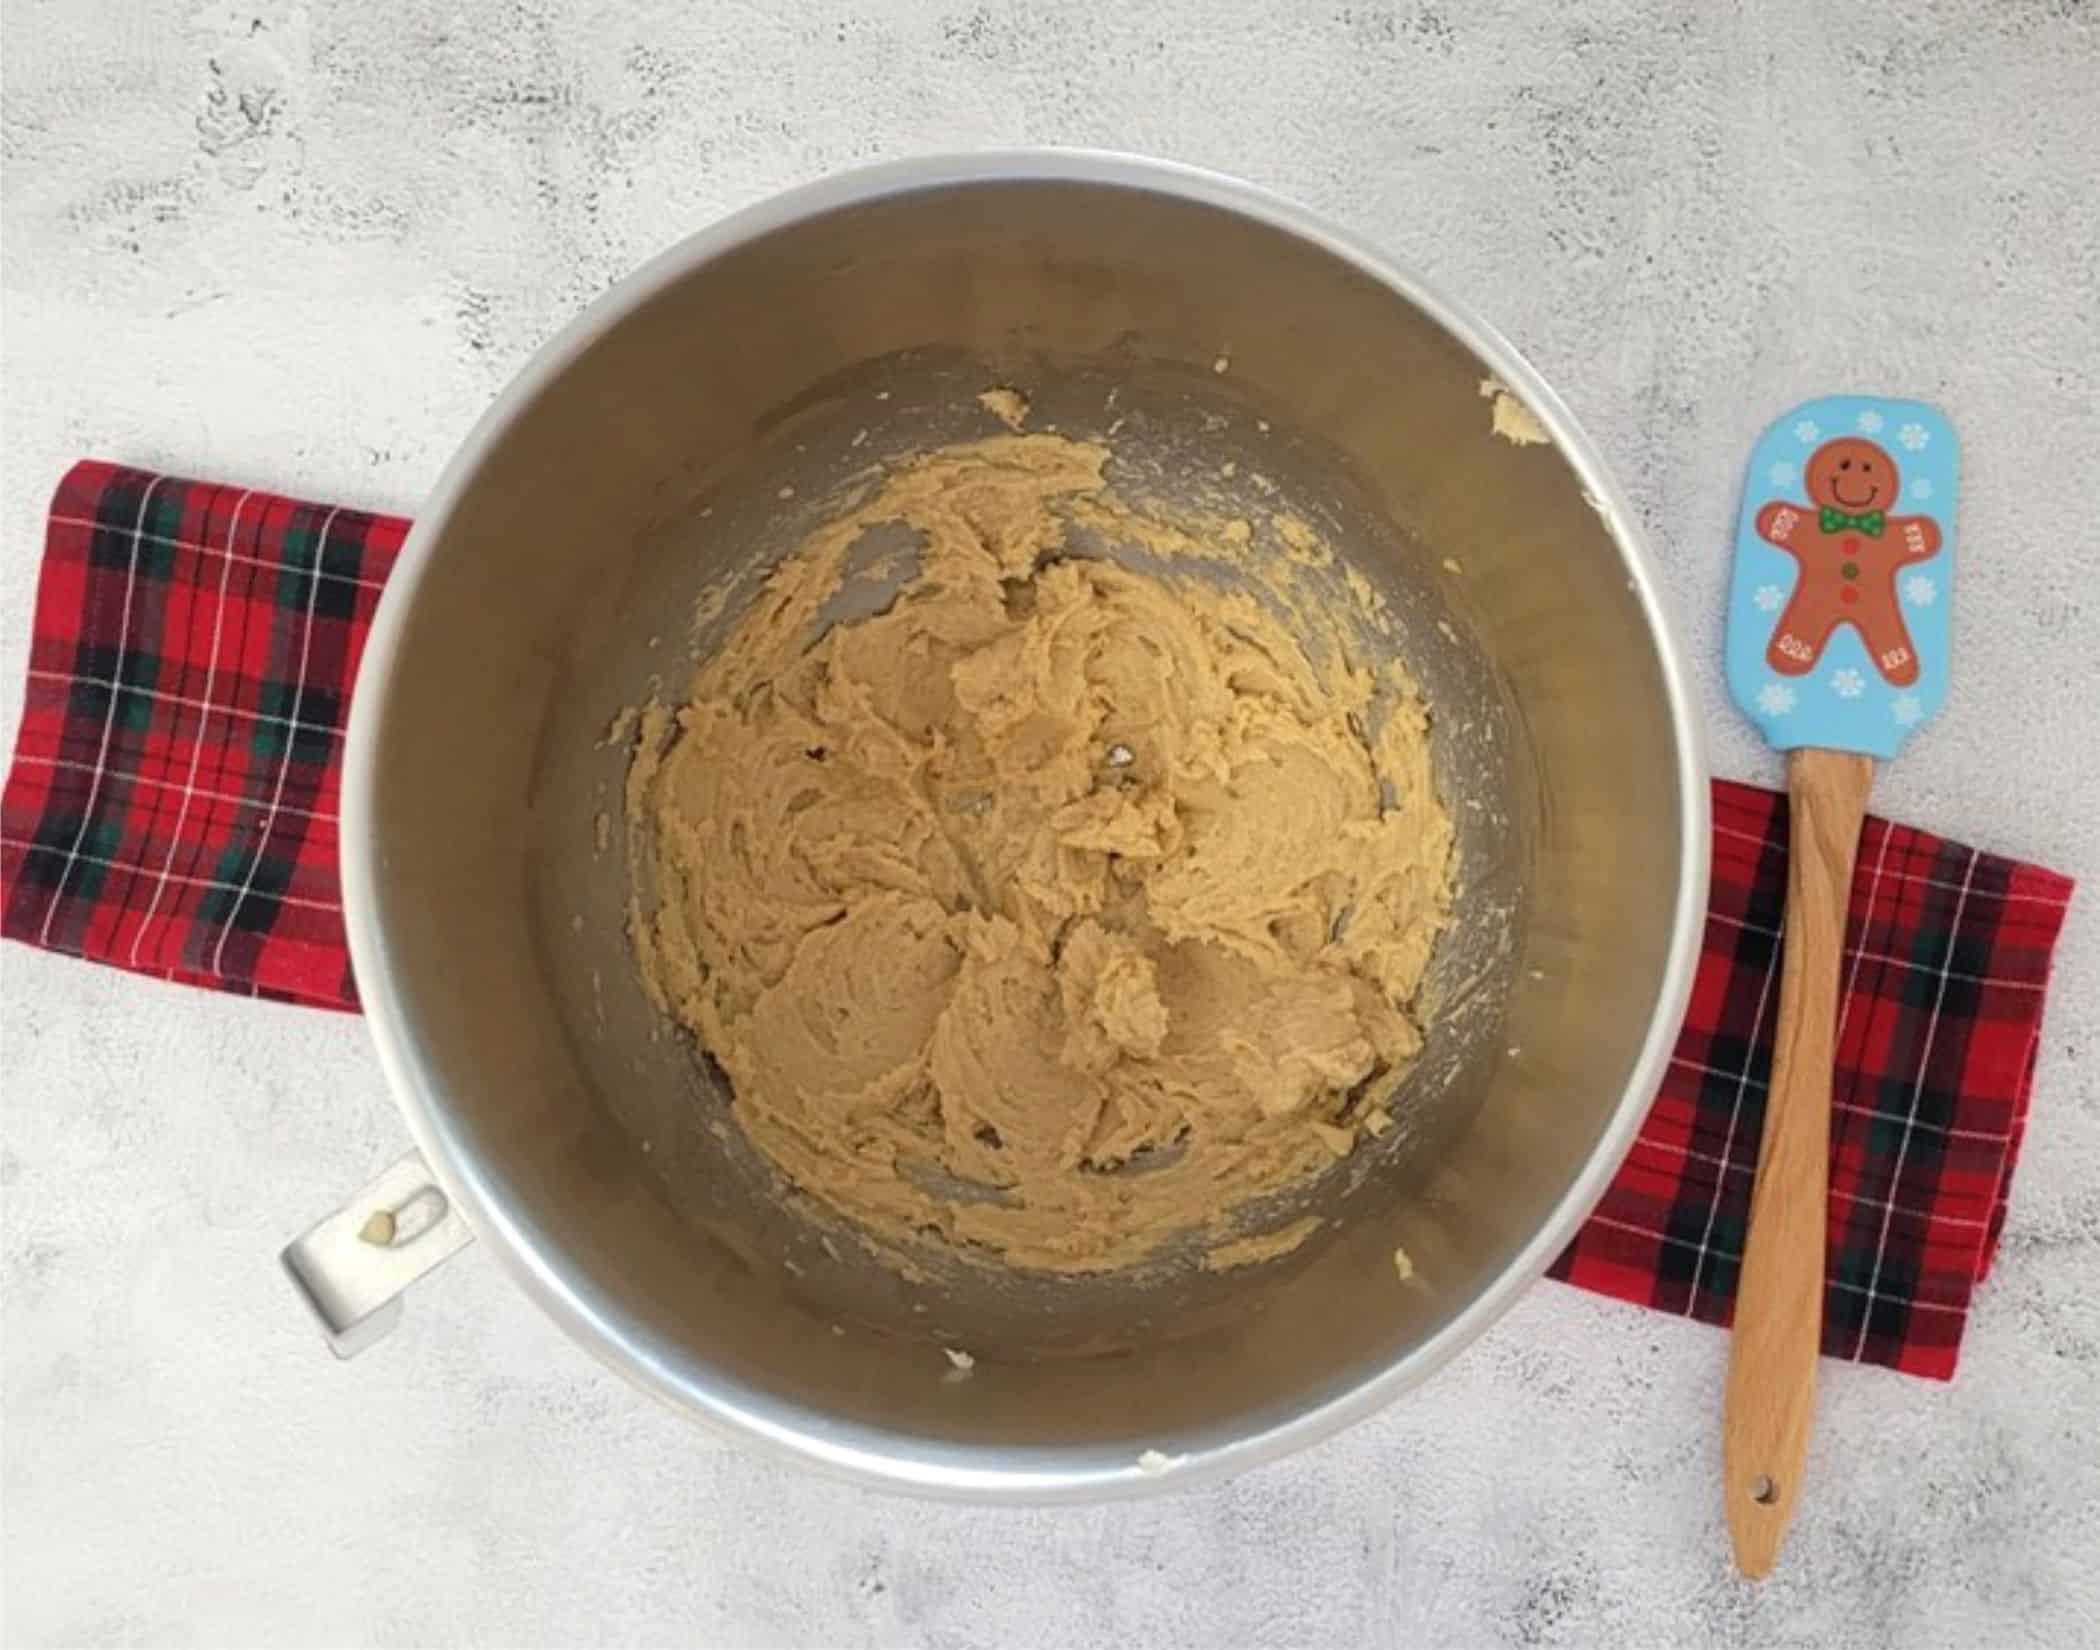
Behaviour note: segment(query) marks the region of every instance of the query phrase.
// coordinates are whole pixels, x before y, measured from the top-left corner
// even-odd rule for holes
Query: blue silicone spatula
[[[1831,1101],[1841,960],[1857,844],[1874,770],[1935,714],[1947,693],[1958,449],[1949,420],[1923,402],[1836,395],[1798,406],[1768,428],[1752,453],[1736,536],[1726,648],[1731,696],[1787,760],[1791,813],[1789,875],[1774,1061],[1736,1299],[1725,1425],[1726,1504],[1736,1564],[1751,1579],[1770,1572],[1796,1507],[1810,1435],[1823,1317]]]

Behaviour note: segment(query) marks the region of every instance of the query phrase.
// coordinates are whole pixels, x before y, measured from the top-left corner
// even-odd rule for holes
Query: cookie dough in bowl
[[[1043,1273],[1100,1272],[1144,1263],[1184,1237],[1215,1267],[1272,1257],[1318,1228],[1316,1212],[1250,1238],[1235,1223],[1244,1207],[1313,1178],[1392,1123],[1381,1101],[1423,1047],[1416,997],[1453,901],[1454,829],[1430,777],[1428,708],[1391,646],[1367,659],[1350,642],[1377,612],[1339,612],[1307,575],[1334,558],[1300,519],[1157,515],[1117,491],[1113,445],[1019,432],[914,453],[863,476],[783,561],[685,687],[642,708],[626,800],[637,885],[629,932],[649,995],[728,1076],[734,1121],[787,1185],[895,1260],[932,1252]],[[895,590],[850,618],[833,617],[843,591],[889,579]],[[900,547],[870,560],[867,545],[901,527]]]

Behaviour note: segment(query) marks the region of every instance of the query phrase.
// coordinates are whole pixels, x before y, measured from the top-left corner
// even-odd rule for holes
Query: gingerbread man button
[[[1795,408],[1767,430],[1754,451],[1739,524],[1729,643],[1730,688],[1780,749],[1817,743],[1893,756],[1901,741],[1936,710],[1945,689],[1958,446],[1946,416],[1924,403],[1874,397],[1829,397]]]

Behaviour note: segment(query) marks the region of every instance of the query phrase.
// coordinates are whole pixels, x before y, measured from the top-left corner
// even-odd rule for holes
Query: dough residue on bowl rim
[[[1479,395],[1491,401],[1491,430],[1494,435],[1517,446],[1550,444],[1550,434],[1526,404],[1500,380],[1490,376],[1479,381]]]

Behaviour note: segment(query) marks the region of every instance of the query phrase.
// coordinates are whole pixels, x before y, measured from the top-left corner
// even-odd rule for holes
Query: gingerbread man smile
[[[1800,568],[1793,594],[1778,622],[1766,656],[1773,668],[1784,675],[1804,675],[1816,665],[1838,625],[1850,624],[1859,632],[1878,670],[1894,686],[1909,686],[1918,680],[1920,669],[1898,597],[1897,578],[1903,568],[1937,554],[1942,539],[1935,521],[1925,516],[1890,517],[1886,509],[1900,497],[1900,473],[1894,459],[1876,443],[1855,436],[1828,441],[1811,456],[1806,469],[1807,507],[1782,500],[1765,505],[1756,518],[1757,534],[1794,557]]]

